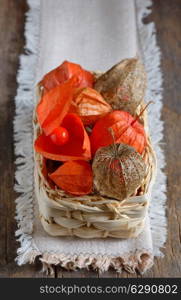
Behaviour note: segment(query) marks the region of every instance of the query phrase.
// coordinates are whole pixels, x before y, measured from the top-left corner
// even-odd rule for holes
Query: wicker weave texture
[[[76,236],[80,238],[105,238],[109,237],[116,238],[132,238],[138,236],[143,229],[146,215],[147,213],[151,195],[152,186],[154,182],[156,170],[156,157],[150,141],[147,123],[147,114],[145,111],[140,120],[143,124],[147,135],[147,147],[142,155],[147,167],[146,175],[141,185],[132,196],[122,201],[108,198],[95,194],[77,197],[69,195],[59,188],[52,189],[42,173],[43,157],[38,153],[34,152],[35,164],[34,172],[35,176],[35,186],[36,196],[39,206],[40,219],[45,231],[52,236]],[[34,132],[34,140],[40,134],[41,130],[37,121],[35,112],[34,114],[33,120]],[[39,102],[41,94],[41,89],[39,85],[37,88],[37,98]],[[136,116],[141,111],[145,104],[143,103],[136,109]]]

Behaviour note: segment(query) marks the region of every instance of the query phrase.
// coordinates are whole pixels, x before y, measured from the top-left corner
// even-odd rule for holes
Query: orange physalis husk
[[[93,124],[99,119],[112,110],[111,106],[106,102],[105,102],[103,98],[97,91],[93,89],[88,87],[80,90],[77,92],[73,102],[74,107],[71,106],[70,111],[72,107],[80,117],[85,125],[89,125]]]
[[[93,182],[93,178],[91,165],[87,162],[83,161],[70,161],[66,162],[61,166],[53,173],[48,176],[52,179],[51,180],[55,182],[57,186],[64,190],[66,192],[75,195],[85,195],[91,193],[92,189]]]
[[[64,128],[66,128],[69,133],[69,139],[67,143],[61,146],[59,146],[53,143],[49,136],[47,136],[43,133],[37,138],[34,145],[37,152],[41,154],[45,157],[54,160],[62,161],[73,160],[91,160],[90,142],[89,138],[85,130],[82,121],[76,114],[70,113],[66,115],[61,124]]]
[[[54,188],[54,184],[50,179],[48,175],[50,172],[54,172],[60,165],[61,162],[50,160],[44,157],[43,156],[42,163],[42,170],[41,170],[44,177],[48,182],[51,188]]]
[[[44,76],[40,83],[44,88],[44,92],[46,92],[58,85],[62,84],[73,76],[76,75],[77,79],[78,77],[77,87],[87,87],[87,86],[91,87],[93,86],[94,78],[93,74],[88,71],[84,70],[79,64],[72,63],[67,61],[64,61],[61,65],[51,71]]]
[[[69,110],[71,102],[73,98],[74,91],[75,85],[77,81],[76,77],[72,77],[71,79],[63,84],[52,89],[47,93],[43,95],[38,105],[36,110],[37,114],[37,117],[41,127],[46,135],[48,135],[52,133],[54,129],[58,127]]]
[[[115,143],[121,143],[129,145],[135,148],[138,153],[142,154],[146,146],[146,136],[145,131],[143,125],[138,122],[137,119],[134,119],[131,114],[125,111],[114,111],[99,120],[95,125],[92,131],[90,138],[92,151],[94,155],[98,148],[109,145]]]

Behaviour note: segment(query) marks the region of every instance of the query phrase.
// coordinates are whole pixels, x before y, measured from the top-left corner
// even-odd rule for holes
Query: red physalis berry
[[[55,128],[51,135],[50,134],[50,138],[54,144],[62,146],[63,145],[67,143],[69,139],[69,134],[66,128],[60,126],[56,128]]]

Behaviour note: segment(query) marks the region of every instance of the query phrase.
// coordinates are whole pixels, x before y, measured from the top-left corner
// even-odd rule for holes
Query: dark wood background
[[[180,132],[181,120],[181,107],[180,103],[181,91],[181,85],[180,81],[181,75],[181,0],[154,0],[152,14],[144,20],[146,22],[155,21],[157,32],[157,39],[162,52],[162,61],[161,65],[164,76],[164,88],[163,101],[164,105],[162,114],[162,118],[165,122],[164,133],[164,148],[167,164],[165,171],[167,175],[167,190],[168,206],[167,210],[168,222],[168,239],[164,250],[165,256],[164,258],[155,259],[155,263],[153,268],[145,274],[142,277],[177,277],[181,277],[181,249],[180,245],[181,237],[181,201],[180,197],[181,191],[181,178],[180,174],[181,166],[181,136]],[[29,265],[18,267],[14,261],[18,244],[15,239],[14,234],[16,227],[16,221],[14,220],[15,206],[15,192],[13,191],[14,179],[14,169],[13,134],[14,98],[17,86],[16,81],[16,75],[19,63],[19,54],[23,53],[24,39],[24,31],[25,13],[28,8],[25,0],[0,0],[0,189],[0,277],[46,277],[46,275],[39,272],[41,268],[39,264],[32,266]],[[119,275],[112,271],[106,273],[101,275],[92,271],[87,271],[69,272],[55,268],[52,277],[141,277],[137,274],[128,274],[125,272]]]

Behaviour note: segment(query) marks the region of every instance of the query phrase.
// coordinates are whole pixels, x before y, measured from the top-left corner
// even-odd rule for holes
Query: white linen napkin
[[[40,32],[35,32],[38,45],[38,58],[36,61],[36,83],[41,79],[44,74],[61,64],[65,60],[73,61],[80,64],[85,68],[89,70],[96,70],[105,71],[120,60],[126,58],[133,57],[138,53],[137,44],[137,26],[135,5],[134,0],[49,0],[40,0],[40,7],[37,7],[33,0],[29,0],[29,4],[33,2],[39,15],[38,18],[39,25],[34,27],[35,31],[40,25]],[[43,263],[45,269],[50,268],[53,264],[62,266],[68,269],[87,268],[90,266],[101,271],[105,271],[111,266],[121,273],[122,267],[131,273],[138,269],[142,273],[149,268],[153,263],[153,248],[149,217],[147,218],[143,232],[137,238],[124,240],[114,239],[91,239],[87,240],[71,237],[66,238],[49,236],[43,229],[40,221],[37,201],[33,195],[33,214],[32,227],[25,225],[26,219],[22,221],[21,216],[21,208],[17,209],[18,219],[20,228],[17,233],[20,237],[22,244],[19,250],[18,263],[33,262],[36,256],[41,255],[40,259]],[[16,173],[19,180],[19,185],[23,185],[20,177],[24,174]],[[15,124],[15,131],[18,130],[18,122],[16,119]],[[33,32],[32,36],[29,40],[30,45],[33,38]],[[17,154],[23,151],[17,150]],[[30,61],[28,66],[31,67]],[[16,202],[20,203],[21,199]],[[23,148],[23,140],[21,146]]]

